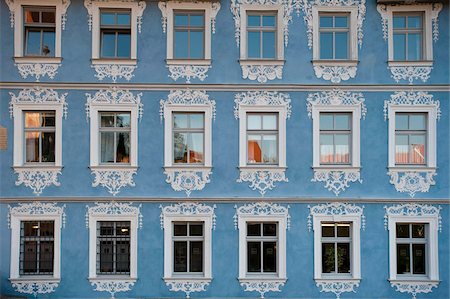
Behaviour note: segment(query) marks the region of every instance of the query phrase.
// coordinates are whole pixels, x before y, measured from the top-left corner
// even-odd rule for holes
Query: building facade
[[[0,295],[45,298],[258,298],[450,298],[450,249],[449,62],[449,1],[349,0],[240,0],[223,1],[7,0],[0,2],[0,98],[0,250]]]

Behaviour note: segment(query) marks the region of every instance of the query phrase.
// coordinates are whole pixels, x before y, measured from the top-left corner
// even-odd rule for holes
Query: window
[[[422,60],[423,50],[423,13],[394,13],[393,18],[393,38],[394,56],[394,60],[399,61],[407,61]]]
[[[352,118],[352,113],[340,113],[320,112],[320,165],[334,164],[351,165],[351,157],[350,152],[352,136],[351,124]]]
[[[121,274],[130,275],[130,228],[131,226],[130,221],[98,221],[97,224],[97,275],[114,275]]]
[[[271,164],[276,165],[278,162],[278,113],[247,113],[247,164]]]
[[[21,221],[20,224],[21,228],[20,233],[20,275],[52,275],[54,267],[54,221]]]
[[[101,58],[130,58],[131,42],[131,10],[113,10],[101,9],[100,12],[101,52]]]
[[[204,222],[173,222],[173,266],[174,264],[173,272],[174,276],[181,273],[186,274],[203,274],[203,270],[204,256],[203,252],[204,244]]]
[[[426,122],[427,116],[425,113],[396,113],[396,121],[395,138],[396,142],[395,149],[395,159],[396,165],[426,165],[426,154],[427,120]]]
[[[277,46],[276,42],[277,30],[277,12],[269,12],[247,11],[247,59],[276,59],[276,52]]]
[[[42,56],[55,57],[55,40],[56,24],[55,19],[56,15],[56,11],[55,7],[24,7],[24,29],[25,39],[24,56]]]
[[[195,11],[191,12],[175,11],[174,14],[174,59],[204,59],[204,46],[205,24],[205,17],[203,11]]]
[[[320,38],[319,42],[320,52],[320,59],[349,59],[350,33],[350,20],[349,13],[338,14],[336,13],[320,13],[319,16],[320,20],[319,21],[320,26],[319,31]]]
[[[24,122],[25,120],[24,128],[25,142],[24,140],[25,148],[25,163],[55,163],[55,136],[56,132],[55,111],[24,111]]]
[[[278,228],[277,223],[264,222],[258,223],[247,222],[247,235],[246,239],[247,245],[247,274],[277,273],[277,258]]]
[[[173,112],[173,164],[204,164],[204,142],[205,134],[204,113],[189,113]]]
[[[123,163],[130,164],[130,150],[131,144],[130,140],[131,128],[131,112],[100,112],[100,125],[99,129],[101,142],[100,143],[100,149],[101,163]]]
[[[340,275],[350,274],[352,269],[351,264],[351,249],[352,245],[351,232],[351,223],[332,223],[322,222],[321,227],[322,258],[322,274],[324,278],[327,274]]]
[[[422,223],[396,223],[396,243],[397,265],[397,275],[426,275],[427,238],[427,225]]]

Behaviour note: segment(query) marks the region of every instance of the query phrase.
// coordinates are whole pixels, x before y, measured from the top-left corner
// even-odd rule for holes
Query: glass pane
[[[336,16],[335,19],[335,23],[334,27],[341,28],[349,27],[348,26],[348,17],[346,16]]]
[[[263,58],[269,58],[274,59],[275,57],[275,44],[276,46],[275,37],[275,32],[263,32]]]
[[[412,227],[412,237],[415,238],[425,238],[425,225],[423,224],[413,224]]]
[[[338,163],[349,163],[350,161],[350,150],[349,152],[350,146],[350,135],[338,134],[334,136],[335,146],[335,162]]]
[[[338,269],[338,273],[350,273],[350,244],[348,243],[338,243],[337,246],[337,255]],[[338,234],[339,232],[339,227],[338,229]]]
[[[263,226],[263,236],[276,236],[277,234],[277,225],[274,223],[264,223]]]
[[[191,242],[190,243],[190,267],[189,271],[192,272],[202,272],[203,270],[203,242],[201,241],[193,241]]]
[[[42,241],[40,242],[39,263],[40,261],[39,267],[39,271],[40,273],[45,272],[53,272],[53,241]]]
[[[413,274],[425,274],[426,272],[426,265],[425,244],[414,244],[412,245],[413,255]]]
[[[421,52],[422,54],[422,34],[418,33],[411,33],[409,34],[408,35],[408,60],[420,60],[422,57]]]
[[[181,114],[175,113],[173,114],[174,128],[187,128],[188,126],[188,115],[186,114]]]
[[[322,273],[331,273],[335,272],[335,248],[334,243],[322,243]]]
[[[41,162],[55,162],[55,133],[53,132],[44,132],[41,134],[42,138],[42,155]]]
[[[46,56],[55,56],[55,32],[51,31],[45,31],[44,30],[43,35],[42,54]]]
[[[247,236],[261,236],[261,224],[259,223],[248,223],[247,226]]]
[[[247,20],[247,25],[250,26],[260,26],[260,16],[258,15],[248,15]]]
[[[277,245],[276,247],[276,242],[263,242],[263,250],[264,254],[263,259],[263,272],[276,272],[276,262],[277,256],[276,251]]]
[[[404,114],[396,113],[395,118],[395,124],[396,130],[408,130],[409,127],[408,122],[408,114]]]
[[[334,237],[335,235],[335,225],[333,224],[322,224],[322,237]]]
[[[278,159],[277,154],[277,150],[278,144],[276,135],[265,135],[264,134],[262,143],[263,155],[263,162],[266,163],[277,163]]]
[[[130,13],[118,13],[117,16],[117,24],[120,25],[130,25]]]
[[[187,242],[185,241],[175,241],[174,244],[174,272],[187,272]]]
[[[24,227],[24,235],[25,237],[32,236],[38,236],[39,223],[37,222],[32,222],[28,221],[23,223]]]
[[[203,27],[204,25],[204,16],[202,15],[192,15],[191,13],[190,18],[190,26]]]
[[[422,20],[421,16],[408,16],[408,28],[421,28],[422,26]]]
[[[116,127],[130,127],[130,113],[121,113],[116,115]]]
[[[426,130],[426,116],[423,114],[410,114],[409,117],[409,129],[412,130]]]
[[[42,113],[42,120],[41,126],[44,127],[55,127],[55,113],[53,112],[46,112]]]
[[[130,135],[127,131],[122,133],[116,133],[117,135],[116,139],[117,137],[116,143],[117,141],[116,158],[116,162],[119,163],[130,163]]]
[[[45,23],[54,24],[55,22],[55,12],[53,11],[43,11],[42,14],[42,22]]]
[[[204,156],[203,151],[204,145],[203,147],[204,134],[202,133],[192,133],[190,134],[189,135],[189,163],[203,163],[203,158]]]
[[[337,227],[337,237],[350,237],[350,225],[342,224],[338,224]]]
[[[262,18],[262,25],[265,27],[275,27],[276,25],[276,16],[274,15],[263,15]]]
[[[408,244],[397,244],[397,274],[406,274],[411,273],[410,266],[410,245]]]
[[[260,58],[261,53],[260,44],[260,37],[261,39],[260,33],[259,31],[255,32],[248,31],[248,58]]]
[[[336,114],[335,117],[335,129],[338,130],[349,130],[350,128],[350,115],[346,114]]]
[[[40,224],[40,236],[47,237],[53,237],[54,235],[54,222],[52,221],[41,221]]]
[[[321,32],[320,35],[320,59],[333,59],[333,34],[328,32]]]
[[[410,135],[411,151],[410,150],[411,155],[410,159],[411,157],[410,163],[415,164],[424,164],[426,160],[425,151],[425,135]]]
[[[40,41],[41,37],[41,32],[39,31],[35,31],[27,30],[26,55],[41,55],[41,45]]]
[[[320,113],[320,130],[333,130],[334,126],[333,121],[333,116],[332,114]]]
[[[102,113],[100,117],[101,127],[114,127],[114,115],[112,114],[106,114]]]
[[[190,236],[203,236],[203,225],[201,224],[190,224],[189,226]]]
[[[348,37],[348,32],[336,32],[335,35],[335,59],[347,59],[348,57],[348,44],[349,46]]]
[[[258,163],[262,162],[262,156],[261,139],[261,135],[248,135],[248,143],[247,147],[248,149],[248,153],[247,160],[248,158],[248,163]]]
[[[119,236],[129,236],[130,234],[130,222],[116,222],[116,235]]]
[[[190,57],[188,58],[195,59],[200,59],[204,58],[204,31],[191,31],[190,34]]]
[[[116,272],[125,272],[125,273],[130,271],[130,245],[129,241],[117,241],[116,246]]]
[[[188,15],[186,14],[176,14],[175,17],[175,26],[188,26]]]
[[[397,224],[396,227],[396,237],[399,238],[409,238],[409,224]]]
[[[277,116],[275,115],[263,115],[263,129],[266,130],[276,130],[277,128]]]
[[[177,30],[175,31],[174,44],[174,58],[189,58],[188,49],[188,31],[186,30]]]
[[[247,245],[247,266],[248,272],[261,272],[261,246],[260,242],[248,242]]]
[[[114,258],[113,253],[113,241],[100,241],[100,272],[112,272],[114,271],[113,258]]]
[[[25,22],[28,23],[38,23],[40,22],[39,17],[40,14],[39,11],[35,11],[25,10]]]
[[[394,16],[393,19],[393,27],[396,28],[405,28],[406,26],[406,17],[404,16]]]
[[[115,33],[109,32],[103,32],[102,35],[102,51],[101,53],[102,57],[115,57]]]
[[[126,58],[130,57],[131,45],[131,34],[129,33],[118,33],[117,50],[117,57],[126,57]]]
[[[108,13],[105,12],[101,13],[101,25],[114,25],[115,23],[115,13],[112,12]]]
[[[104,221],[100,222],[100,235],[103,236],[113,236],[114,234],[114,222],[109,222]]]
[[[26,112],[25,115],[25,128],[32,128],[39,127],[41,123],[40,117],[40,113],[38,112]]]
[[[100,133],[101,137],[101,162],[104,163],[114,163],[114,146],[115,148],[114,139],[114,133],[112,132],[102,132]]]
[[[26,273],[33,273],[37,272],[37,242],[35,241],[25,241],[24,244],[23,265],[23,272]]]
[[[333,135],[327,134],[321,134],[320,137],[320,162],[323,163],[333,163],[334,161],[334,152],[333,139]]]
[[[174,224],[174,236],[187,236],[187,224]]]
[[[187,157],[187,134],[185,133],[174,133],[174,163],[186,163],[188,162]]]
[[[27,132],[25,133],[26,151],[26,162],[39,162],[39,132]]]
[[[323,28],[328,28],[333,27],[333,17],[331,16],[320,16],[320,27]]]
[[[257,130],[261,129],[261,120],[262,116],[260,115],[252,114],[248,114],[247,119],[247,129],[250,130]]]
[[[398,60],[402,61],[406,60],[406,35],[404,34],[394,34],[393,37],[394,56],[394,60]]]
[[[190,128],[203,128],[204,126],[204,114],[190,114]]]

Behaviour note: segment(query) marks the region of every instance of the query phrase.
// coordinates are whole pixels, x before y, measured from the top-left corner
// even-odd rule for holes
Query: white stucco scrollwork
[[[330,292],[335,294],[336,298],[336,299],[340,299],[341,298],[341,294],[347,292],[351,292],[356,293],[356,292],[355,288],[359,287],[359,280],[357,281],[339,281],[333,280],[329,281],[325,280],[319,280],[321,281],[316,281],[316,285],[320,290],[320,292]]]
[[[190,298],[191,293],[195,292],[199,292],[206,291],[206,287],[210,284],[210,280],[206,280],[192,279],[193,280],[188,279],[184,279],[178,280],[179,279],[175,280],[165,280],[166,285],[168,286],[170,291],[174,292],[178,292],[180,291],[185,293],[186,294],[186,298]]]
[[[333,66],[319,65],[315,65],[314,68],[315,74],[317,78],[323,78],[324,80],[331,81],[331,83],[339,83],[342,81],[346,81],[356,76],[357,66]]]
[[[291,104],[291,100],[289,94],[285,93],[272,92],[268,91],[248,91],[250,92],[236,94],[234,102],[235,102],[234,111],[235,118],[238,119],[241,106],[280,106],[284,108],[285,112],[286,118],[290,118],[292,110]]]
[[[333,202],[331,203],[321,204],[313,206],[308,206],[310,212],[308,216],[307,221],[308,230],[311,232],[313,227],[313,223],[312,220],[313,216],[318,215],[322,216],[327,215],[340,215],[361,216],[361,229],[365,231],[365,217],[363,213],[364,209],[364,206],[359,206],[352,204],[337,202]]]
[[[338,89],[334,89],[330,91],[325,91],[318,93],[309,94],[307,100],[307,109],[308,115],[311,119],[314,106],[353,106],[355,105],[360,106],[361,111],[361,115],[364,119],[368,111],[367,110],[364,97],[362,93],[354,93]]]
[[[430,205],[413,203],[404,203],[406,204],[401,204],[390,206],[384,206],[385,211],[384,222],[385,230],[389,229],[388,228],[388,222],[389,216],[426,216],[437,217],[438,221],[437,229],[442,233],[442,217],[439,211],[443,208]]]
[[[240,176],[237,180],[238,183],[247,182],[249,183],[249,189],[257,190],[263,197],[268,190],[272,190],[276,187],[275,182],[288,182],[288,179],[285,175],[285,169],[266,169],[262,170],[254,169],[240,169]]]
[[[142,222],[143,216],[141,213],[142,204],[133,207],[132,202],[120,202],[112,201],[110,202],[96,202],[94,206],[87,206],[87,211],[85,216],[86,226],[89,229],[89,218],[96,216],[113,216],[117,215],[124,216],[135,216],[139,218],[139,228],[142,228]]]
[[[130,187],[134,187],[135,183],[132,177],[136,174],[137,170],[136,168],[122,169],[119,168],[115,169],[100,169],[92,168],[91,171],[92,175],[94,175],[94,180],[92,183],[92,187],[102,186],[102,187],[106,188],[111,195],[115,196],[119,193],[121,188],[128,186]]]
[[[429,187],[436,184],[434,177],[437,174],[435,170],[419,171],[404,171],[391,169],[387,174],[390,176],[390,183],[393,184],[398,192],[404,192],[409,193],[410,197],[414,197],[417,192],[429,192]]]
[[[184,202],[165,206],[160,206],[161,209],[160,220],[161,229],[164,229],[165,216],[190,216],[194,215],[201,216],[207,216],[212,218],[212,229],[215,230],[216,224],[216,216],[214,212],[216,208],[216,205],[211,206],[200,203],[188,202]]]
[[[242,280],[240,283],[241,285],[244,289],[244,291],[251,292],[257,292],[260,294],[260,298],[264,298],[266,292],[281,292],[281,288],[285,285],[286,280],[282,279],[283,280],[269,280],[265,279],[263,280],[259,280],[255,279],[257,280],[247,280],[249,281]]]
[[[44,189],[52,185],[59,187],[60,183],[57,176],[61,174],[61,167],[50,168],[46,167],[46,168],[19,167],[15,167],[14,171],[18,176],[15,185],[19,186],[23,184],[24,186],[32,189],[34,194],[38,196],[41,195]]]
[[[94,287],[94,291],[102,292],[106,292],[110,293],[111,297],[111,298],[115,298],[115,294],[119,292],[126,292],[131,290],[135,283],[135,281],[133,280],[106,280],[101,279],[97,280],[92,280],[90,284]]]
[[[406,80],[411,86],[415,80],[422,80],[420,81],[425,82],[430,78],[430,74],[433,68],[434,67],[428,66],[389,66],[388,68],[391,72],[391,76],[397,83],[401,80]]]
[[[350,182],[358,182],[362,183],[360,176],[360,169],[344,169],[340,170],[336,169],[337,170],[314,169],[314,177],[310,180],[313,182],[325,182],[325,188],[333,192],[337,196],[348,188]]]
[[[290,230],[291,221],[291,217],[289,214],[289,206],[286,207],[275,203],[263,202],[257,202],[248,204],[239,207],[235,205],[236,212],[233,218],[234,224],[236,230],[238,227],[238,220],[239,216],[262,216],[273,215],[282,216],[286,218],[286,229]]]
[[[90,66],[95,69],[96,74],[94,76],[100,80],[107,78],[111,78],[111,79],[115,84],[118,78],[125,78],[129,82],[134,75],[133,73],[137,66],[135,65],[129,65],[107,64],[97,64]]]
[[[174,191],[184,191],[189,198],[192,191],[198,191],[203,190],[206,184],[210,182],[210,178],[209,177],[212,173],[210,168],[206,168],[202,169],[198,168],[192,168],[188,170],[180,169],[166,168],[164,173],[167,177],[166,182],[170,184]]]
[[[203,81],[208,77],[207,73],[208,71],[211,66],[209,65],[167,65],[168,69],[170,73],[168,76],[174,80],[176,81],[180,78],[185,78],[186,82],[187,83],[191,83],[191,79],[200,79],[198,80]]]
[[[65,205],[61,206],[57,206],[57,203],[45,203],[43,202],[35,201],[30,203],[19,203],[18,206],[13,207],[9,206],[8,221],[8,227],[12,228],[11,227],[11,215],[15,216],[34,215],[38,216],[41,215],[59,215],[62,219],[61,223],[61,227],[64,228],[65,226],[66,218],[65,209]]]
[[[193,105],[206,105],[211,107],[212,111],[212,118],[215,119],[216,113],[216,104],[215,100],[209,98],[209,95],[205,91],[197,90],[192,90],[189,89],[185,90],[175,90],[171,91],[167,98],[160,100],[160,118],[162,122],[164,115],[164,111],[165,107],[172,105],[192,106]]]
[[[51,80],[55,77],[61,64],[57,63],[16,63],[15,65],[18,69],[19,73],[23,79],[26,79],[28,76],[35,77],[37,83],[39,82],[41,77],[48,76]]]
[[[391,287],[395,288],[397,292],[403,293],[407,293],[411,294],[412,298],[412,299],[416,299],[417,295],[422,293],[423,294],[431,293],[433,288],[437,288],[438,286],[438,282],[422,282],[420,281],[416,282],[411,281],[407,282],[391,282]]]
[[[256,80],[260,83],[265,83],[269,80],[282,79],[283,65],[267,65],[261,64],[251,65],[241,64],[243,80],[244,79]]]
[[[30,294],[37,298],[38,295],[49,294],[55,292],[55,289],[59,286],[59,282],[45,281],[19,281],[11,283],[13,288],[14,288],[16,292],[27,294]]]

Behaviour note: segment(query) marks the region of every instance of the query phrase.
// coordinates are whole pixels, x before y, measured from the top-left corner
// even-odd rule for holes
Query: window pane
[[[175,241],[174,244],[174,272],[187,272],[187,242],[185,241]]]
[[[263,226],[263,236],[276,236],[277,234],[277,225],[274,223],[264,223]]]
[[[102,113],[101,116],[101,127],[114,127],[114,114],[106,114]]]
[[[333,139],[333,135],[327,134],[321,134],[320,137],[320,162],[323,163],[333,163],[334,161],[334,152]]]
[[[201,224],[190,224],[189,227],[190,232],[190,236],[203,236],[203,225]]]
[[[247,22],[248,26],[260,26],[260,16],[258,15],[248,15]]]
[[[334,44],[335,50],[335,59],[347,59],[348,57],[348,43],[349,45],[348,38],[348,32],[336,32],[335,35],[335,46]]]
[[[404,34],[395,34],[393,35],[394,51],[394,60],[402,60],[400,61],[406,60],[406,35]]]
[[[42,121],[41,126],[44,127],[55,127],[55,113],[53,112],[43,112],[42,115]]]
[[[266,130],[276,130],[277,128],[277,116],[275,115],[263,115],[263,129]]]
[[[263,58],[270,58],[274,59],[275,57],[275,50],[276,52],[275,45],[276,45],[275,38],[275,32],[263,32]]]
[[[409,161],[409,155],[408,150],[409,152],[408,136],[406,135],[401,135],[397,134],[396,137],[395,153],[395,157],[396,163],[402,164],[410,162]]]
[[[195,15],[191,14],[190,17],[190,26],[203,27],[204,25],[204,16],[202,15]]]
[[[204,126],[204,114],[190,114],[190,128],[203,128]]]
[[[100,241],[100,272],[114,272],[113,257],[114,259],[113,252],[113,241]]]
[[[41,37],[41,33],[42,32],[38,31],[27,30],[27,34],[26,53],[28,55],[40,55],[41,53],[41,45],[40,41]]]
[[[322,237],[334,237],[335,235],[335,225],[333,224],[323,224],[322,227]]]
[[[421,16],[408,16],[408,28],[421,28],[422,26],[422,20]]]
[[[41,162],[55,162],[55,133],[53,132],[44,132],[41,134],[42,138],[42,153]]]
[[[261,246],[260,242],[248,242],[247,245],[247,264],[248,272],[261,272]]]
[[[261,236],[261,224],[259,223],[248,223],[247,226],[247,236]]]
[[[40,261],[39,267],[39,271],[40,273],[45,272],[53,272],[53,241],[41,241],[40,244],[39,263]]]
[[[175,26],[188,26],[188,15],[186,14],[176,14],[175,17]]]
[[[409,224],[397,224],[396,227],[396,237],[399,238],[409,238]]]
[[[263,272],[276,272],[276,262],[277,256],[276,251],[277,245],[276,247],[276,242],[263,242],[263,250],[264,254],[263,263]]]
[[[55,56],[55,32],[53,31],[45,31],[44,30],[43,35],[42,54],[46,56]]]
[[[397,274],[406,274],[411,273],[410,268],[410,245],[408,244],[397,244]]]
[[[410,162],[413,164],[424,164],[426,160],[425,155],[425,135],[410,135],[411,151],[411,158]]]
[[[174,113],[173,116],[174,124],[174,128],[187,128],[188,126],[188,115],[186,114],[182,114]]]
[[[100,229],[100,236],[113,236],[114,234],[114,222],[106,221],[101,221],[100,223],[99,221]]]
[[[115,41],[116,43],[115,37],[115,33],[111,32],[103,32],[102,35],[102,57],[115,57]]]
[[[276,135],[265,135],[264,134],[262,143],[263,153],[263,162],[266,163],[277,163],[278,159],[277,154],[277,150],[278,144]]]
[[[338,224],[337,227],[337,237],[350,237],[350,226],[345,224]]]
[[[188,58],[188,31],[186,30],[176,30],[174,40],[175,38],[174,53],[175,58]]]
[[[350,145],[350,136],[348,135],[340,134],[334,136],[335,144],[335,162],[338,163],[349,163],[350,161],[350,151],[349,153]]]
[[[204,134],[202,133],[192,133],[188,135],[190,136],[189,140],[189,151],[190,149],[189,156],[189,163],[203,163],[203,151],[204,145],[203,147]]]
[[[101,132],[101,162],[104,163],[114,163],[114,145],[115,147],[114,140],[114,133],[112,132]]]
[[[408,35],[408,60],[420,60],[422,55],[421,56],[422,50],[422,35],[419,33],[411,33],[409,34]]]
[[[190,57],[188,58],[195,59],[200,59],[204,58],[204,31],[191,31],[190,34]]]
[[[337,246],[337,255],[338,269],[338,273],[350,273],[350,244],[348,243],[338,243]]]
[[[412,245],[413,255],[413,274],[426,274],[426,263],[425,258],[426,260],[425,249],[425,244],[414,244]]]
[[[346,16],[336,16],[335,19],[335,26],[333,27],[342,28],[348,27],[348,17]]]
[[[119,236],[129,236],[130,234],[130,222],[128,221],[126,222],[116,222],[116,235]]]
[[[333,130],[334,126],[333,121],[333,114],[330,114],[320,113],[320,130]]]
[[[262,116],[260,115],[252,114],[248,114],[247,119],[247,129],[250,130],[256,130],[261,129],[261,120]]]
[[[174,224],[174,236],[187,236],[187,224]]]
[[[127,131],[122,133],[117,133],[117,141],[116,158],[116,162],[119,163],[130,163],[130,135]]]
[[[261,140],[261,136],[259,135],[248,135],[248,146],[247,144],[248,150],[248,163],[258,163],[262,162],[262,155]]]
[[[120,25],[130,25],[130,13],[118,13],[117,16],[117,24]]]
[[[130,270],[130,245],[129,241],[117,241],[116,246],[116,272],[129,272]]]
[[[321,32],[320,35],[320,59],[333,59],[333,34],[329,32]]]
[[[193,241],[191,242],[190,243],[190,267],[189,271],[192,272],[202,272],[203,270],[203,242],[201,241]]]
[[[27,132],[25,133],[26,145],[26,162],[39,162],[39,133],[37,132]]]
[[[276,25],[276,17],[273,15],[263,15],[262,18],[262,25],[266,27],[275,27]]]
[[[408,114],[406,114],[396,113],[395,118],[396,125],[395,123],[396,130],[406,130],[409,128],[408,121]]]
[[[115,13],[111,12],[110,13],[104,12],[102,13],[101,14],[101,25],[114,25],[115,23]]]
[[[426,116],[423,114],[410,114],[409,117],[409,126],[410,130],[426,130]]]
[[[26,11],[25,9],[25,22],[28,23],[38,23],[40,22],[39,17],[40,14],[39,11],[32,11],[27,9]]]
[[[24,244],[23,268],[23,273],[34,273],[38,271],[37,268],[37,242],[35,241],[25,241]]]
[[[41,221],[40,224],[40,236],[47,237],[53,237],[54,235],[54,222],[52,221]]]
[[[187,134],[185,133],[174,133],[174,163],[186,163],[188,162],[187,157]]]
[[[131,34],[129,33],[118,33],[117,50],[117,57],[126,57],[126,58],[130,57],[131,45]]]
[[[320,27],[333,27],[333,17],[331,16],[320,16]]]
[[[394,16],[393,21],[393,27],[396,28],[405,28],[406,26],[406,17],[404,16]]]
[[[331,273],[335,272],[335,250],[334,243],[322,243],[322,273]]]
[[[260,58],[261,53],[260,44],[260,37],[261,39],[260,32],[258,31],[256,32],[248,32],[248,58]]]
[[[25,115],[25,128],[30,128],[39,127],[40,125],[40,113],[38,112],[26,112]]]
[[[335,129],[338,130],[349,130],[350,128],[350,115],[346,114],[335,114]]]
[[[24,222],[24,235],[25,237],[34,236],[38,236],[39,223],[37,222],[30,222],[26,221],[28,222]]]
[[[412,227],[412,237],[415,238],[425,238],[425,225],[423,224],[413,224]]]
[[[116,127],[130,127],[130,113],[121,113],[116,115]]]

